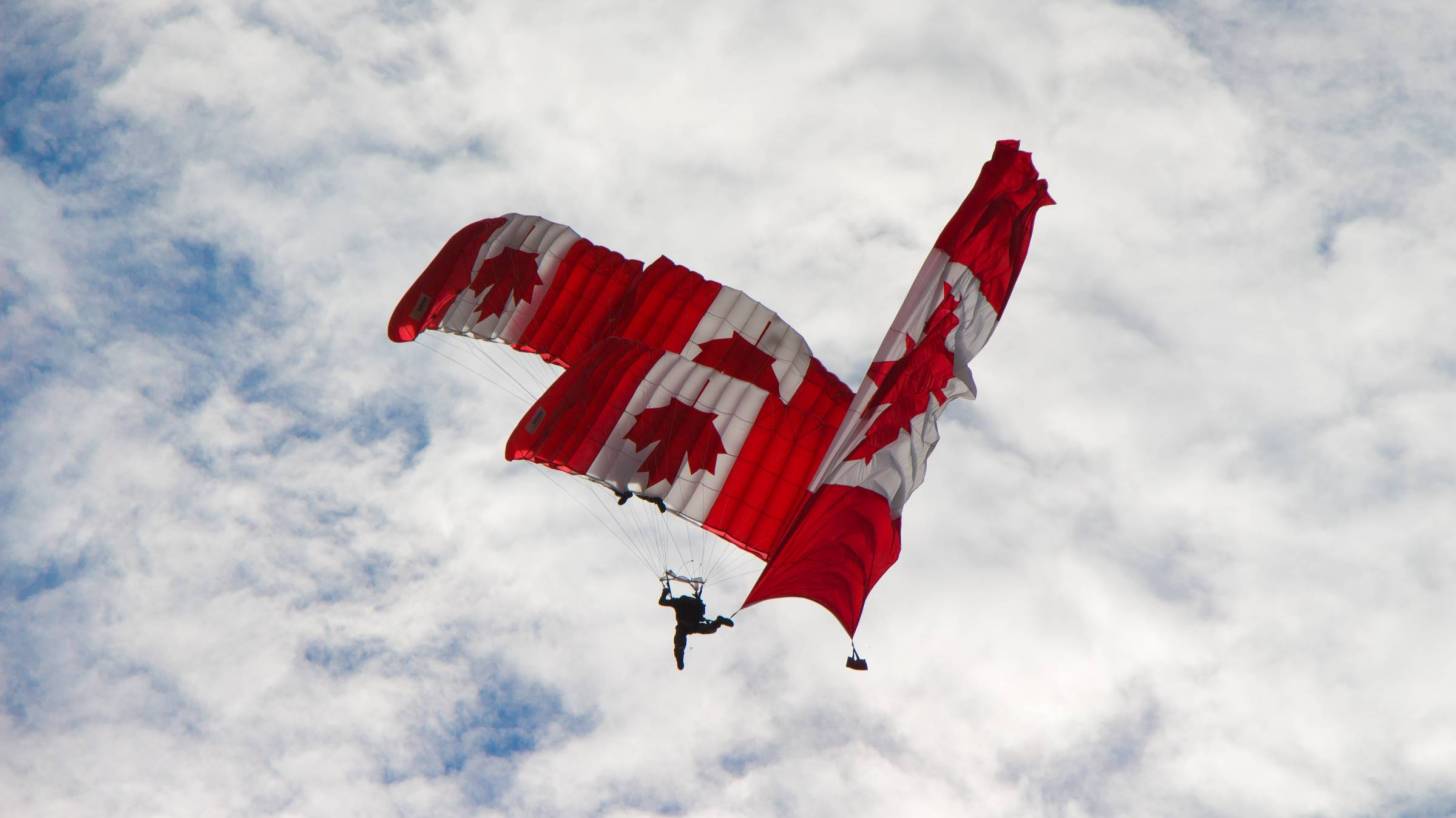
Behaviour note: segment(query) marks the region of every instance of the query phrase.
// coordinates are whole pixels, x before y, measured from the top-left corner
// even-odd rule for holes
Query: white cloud
[[[0,786],[20,815],[764,814],[1147,815],[1446,814],[1456,802],[1456,710],[1450,705],[1455,454],[1443,424],[1456,408],[1456,349],[1450,331],[1453,168],[1444,6],[1326,10],[1208,2],[1142,8],[1087,1],[1032,6],[896,5],[381,4],[374,9],[223,2],[21,10],[4,58],[7,77],[64,76],[51,97],[14,95],[0,170],[0,332]],[[874,670],[845,673],[843,632],[817,607],[790,599],[743,611],[734,630],[694,642],[685,674],[671,668],[669,617],[651,603],[657,588],[589,512],[499,452],[521,406],[444,359],[383,338],[393,301],[454,228],[499,211],[539,212],[638,259],[662,253],[756,295],[790,319],[844,379],[854,381],[935,234],[999,137],[1021,137],[1060,204],[1042,212],[1026,270],[997,337],[977,361],[981,400],[949,411],[928,481],[907,508],[905,554],[871,598],[858,639]]]

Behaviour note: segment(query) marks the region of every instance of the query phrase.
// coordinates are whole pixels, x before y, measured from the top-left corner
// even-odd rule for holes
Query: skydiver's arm
[[[665,585],[659,599],[659,605],[664,606],[671,606],[669,601],[670,593],[670,588]]]

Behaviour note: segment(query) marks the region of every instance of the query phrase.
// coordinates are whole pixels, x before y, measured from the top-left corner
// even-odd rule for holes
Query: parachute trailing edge
[[[563,225],[515,213],[476,222],[455,233],[400,301],[389,322],[389,338],[406,343],[428,329],[508,344],[566,369],[527,411],[508,440],[506,455],[661,499],[664,507],[768,562],[743,605],[786,596],[806,597],[828,609],[853,636],[869,591],[900,555],[900,515],[909,496],[924,479],[926,461],[938,438],[936,420],[951,399],[976,393],[968,364],[993,332],[1022,268],[1038,208],[1053,203],[1026,152],[1009,139],[999,142],[972,189],[937,239],[857,392],[852,392],[815,358],[802,336],[759,301],[661,257],[648,265],[594,244]]]

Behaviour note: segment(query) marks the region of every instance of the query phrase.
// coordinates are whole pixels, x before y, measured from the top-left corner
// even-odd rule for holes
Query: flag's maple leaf
[[[471,286],[477,292],[488,290],[477,311],[481,320],[501,314],[505,308],[509,298],[513,297],[517,303],[528,301],[533,290],[543,282],[537,274],[538,267],[535,254],[508,247],[499,254],[483,261]]]
[[[774,357],[734,331],[731,337],[711,340],[700,345],[700,351],[693,357],[694,361],[760,387],[776,397],[779,387],[779,380],[773,369]]]
[[[716,414],[698,409],[674,398],[667,405],[643,410],[625,436],[640,451],[655,443],[654,447],[639,467],[639,472],[647,472],[647,485],[676,478],[686,460],[690,473],[702,470],[712,473],[719,455],[727,451],[713,423]]]
[[[886,407],[872,422],[863,439],[847,456],[848,460],[858,459],[868,462],[874,454],[894,441],[902,431],[909,431],[912,419],[927,410],[931,394],[942,404],[946,399],[943,390],[954,376],[954,354],[947,346],[947,339],[960,320],[954,311],[958,305],[948,284],[944,285],[944,298],[929,317],[919,342],[906,336],[907,351],[897,360],[872,362],[868,376],[879,386],[862,415],[869,418],[880,405]]]

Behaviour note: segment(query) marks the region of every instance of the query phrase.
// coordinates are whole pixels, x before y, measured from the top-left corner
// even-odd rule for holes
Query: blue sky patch
[[[424,736],[429,750],[425,767],[434,769],[434,774],[459,775],[468,797],[476,804],[495,803],[511,783],[515,758],[571,735],[579,735],[591,728],[590,718],[570,712],[557,691],[541,683],[518,674],[495,661],[476,671],[480,686],[474,698],[455,702]]]
[[[742,776],[754,768],[768,763],[775,759],[776,754],[769,751],[761,750],[739,749],[727,753],[719,757],[718,764],[724,771],[736,777]]]
[[[20,366],[8,371],[8,376],[0,381],[0,426],[16,411],[24,397],[46,381],[57,371],[57,366],[51,361],[32,358]],[[0,463],[5,462],[6,458],[0,454]]]
[[[387,647],[381,639],[362,639],[333,643],[317,640],[309,643],[304,650],[304,658],[308,663],[320,668],[333,677],[342,677],[356,673],[372,660],[387,653]]]
[[[58,588],[87,569],[84,557],[70,561],[51,560],[35,565],[26,565],[14,562],[0,563],[0,660],[5,667],[0,676],[4,686],[0,691],[0,710],[17,725],[32,726],[55,686],[44,671],[48,660],[46,640],[37,635],[36,607],[26,603]]]
[[[114,123],[98,122],[89,92],[83,91],[91,68],[73,52],[82,25],[79,17],[56,16],[48,18],[5,6],[8,10],[0,15],[0,31],[6,31],[0,43],[6,58],[0,64],[0,135],[6,155],[50,185],[87,169],[105,154]]]
[[[174,240],[172,244],[177,264],[170,272],[151,265],[132,265],[126,277],[132,285],[139,285],[150,303],[150,314],[136,316],[129,322],[154,331],[159,330],[178,335],[200,335],[203,330],[232,322],[239,314],[251,312],[260,294],[253,276],[253,261],[244,257],[227,255],[214,243],[189,240]]]
[[[37,565],[25,565],[14,563],[0,564],[0,598],[9,598],[19,602],[24,602],[40,594],[59,587],[85,571],[88,564],[83,556],[69,561],[49,560]]]
[[[511,674],[499,674],[485,681],[474,701],[457,703],[450,719],[444,727],[442,739],[442,761],[447,772],[458,772],[470,755],[480,754],[496,757],[508,757],[534,750],[553,725],[566,717],[559,695],[544,686]]]
[[[0,690],[0,708],[10,720],[19,725],[25,725],[30,723],[32,704],[42,693],[42,686],[35,676],[14,654],[8,640],[3,640],[0,644],[4,646],[8,661],[12,668],[6,674],[4,688]]]
[[[1449,818],[1456,815],[1456,793],[1447,792],[1432,795],[1424,798],[1415,798],[1397,806],[1389,813],[1397,818]],[[1383,809],[1380,813],[1370,813],[1376,815],[1384,813]]]
[[[395,395],[380,395],[363,403],[353,412],[347,422],[353,441],[362,446],[368,446],[396,434],[403,435],[406,441],[406,451],[403,467],[410,468],[414,463],[418,454],[428,446],[431,438],[426,414],[417,404]]]

